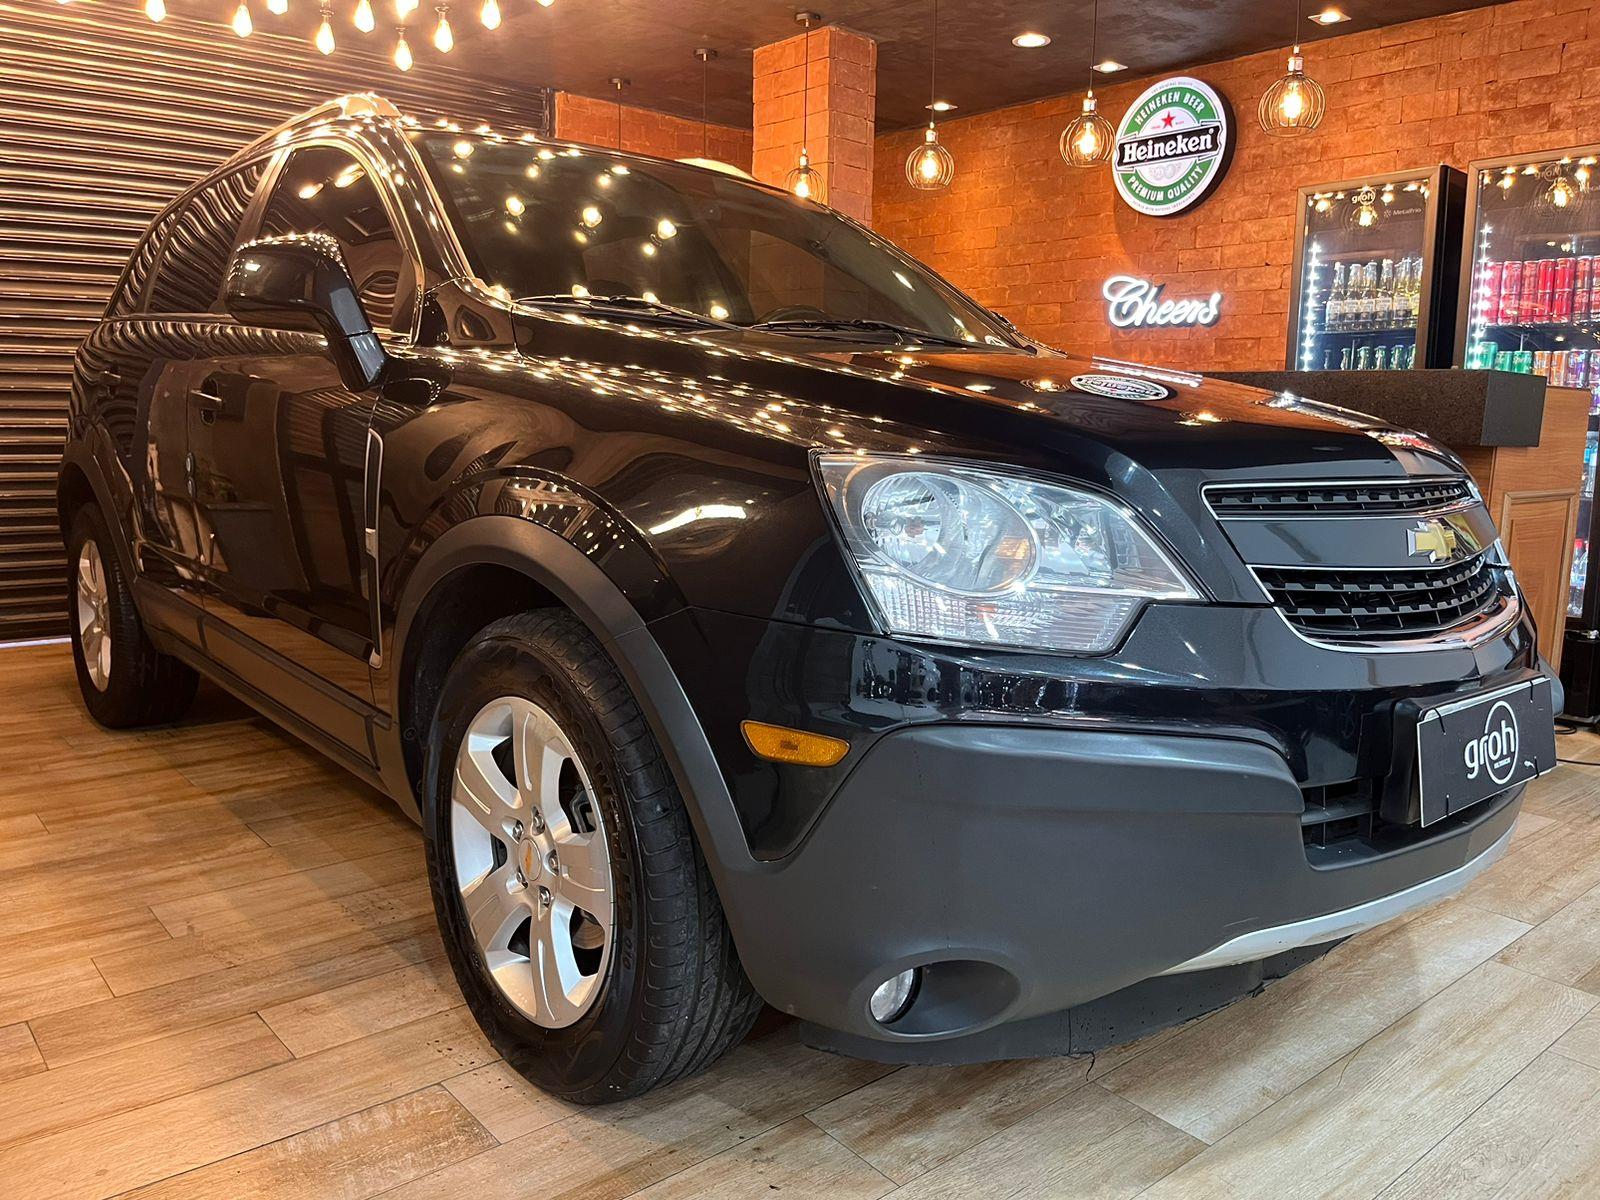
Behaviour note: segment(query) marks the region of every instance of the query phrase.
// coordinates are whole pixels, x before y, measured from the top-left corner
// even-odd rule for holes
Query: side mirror
[[[329,352],[346,386],[355,392],[369,390],[381,382],[390,360],[369,322],[335,241],[321,234],[297,234],[254,241],[240,248],[230,263],[226,280],[225,301],[228,312],[241,322],[265,328],[320,333],[326,338]]]

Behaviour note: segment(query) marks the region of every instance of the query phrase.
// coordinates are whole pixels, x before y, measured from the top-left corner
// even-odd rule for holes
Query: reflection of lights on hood
[[[659,524],[649,528],[648,533],[659,535],[701,521],[722,519],[731,520],[745,520],[747,515],[745,508],[741,505],[733,504],[706,504],[687,509]]]

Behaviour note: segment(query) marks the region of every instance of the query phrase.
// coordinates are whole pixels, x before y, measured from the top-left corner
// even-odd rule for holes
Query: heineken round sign
[[[1154,216],[1175,216],[1203,200],[1221,180],[1231,160],[1233,134],[1230,110],[1222,96],[1206,83],[1188,76],[1167,78],[1149,87],[1128,109],[1118,127],[1114,151],[1113,170],[1116,187],[1126,203],[1139,212]]]

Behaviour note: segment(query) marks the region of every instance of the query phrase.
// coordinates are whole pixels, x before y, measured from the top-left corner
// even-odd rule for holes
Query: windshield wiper
[[[936,334],[926,330],[902,326],[892,322],[868,319],[838,319],[816,318],[766,321],[753,324],[746,328],[761,331],[795,335],[818,334],[855,334],[860,333],[888,335],[902,341],[912,341],[968,348],[977,344],[959,338]]]
[[[591,312],[603,316],[667,320],[690,323],[701,326],[725,329],[737,329],[742,327],[697,312],[661,302],[633,296],[579,297],[568,294],[525,296],[516,300],[516,304],[569,311]]]

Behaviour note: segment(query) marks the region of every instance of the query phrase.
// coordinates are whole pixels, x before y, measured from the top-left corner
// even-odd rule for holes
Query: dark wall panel
[[[267,128],[331,96],[353,91],[378,91],[409,113],[517,131],[548,132],[549,100],[545,91],[484,82],[470,75],[471,47],[458,47],[453,70],[434,65],[421,51],[416,69],[403,75],[345,22],[336,26],[341,46],[326,59],[303,39],[271,34],[263,12],[256,35],[241,41],[224,25],[229,6],[213,2],[209,22],[175,15],[155,25],[134,1],[0,0],[0,641],[65,632],[64,566],[54,507],[54,474],[65,429],[71,353],[99,315],[140,231],[183,187]]]

